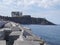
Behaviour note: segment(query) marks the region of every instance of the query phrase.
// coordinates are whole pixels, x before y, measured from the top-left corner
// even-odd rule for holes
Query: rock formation
[[[17,23],[8,21],[4,21],[3,23],[3,27],[0,28],[0,45],[44,45],[45,43],[41,38],[36,36],[36,35],[32,33],[31,29],[24,27],[21,25]],[[1,23],[2,23],[2,22],[1,21]],[[2,26],[2,25],[1,24],[1,26]]]
[[[17,23],[24,24],[33,24],[46,25],[55,25],[55,24],[49,21],[44,18],[35,18],[30,16],[26,16],[16,17],[10,17],[0,16],[0,20],[12,21]]]

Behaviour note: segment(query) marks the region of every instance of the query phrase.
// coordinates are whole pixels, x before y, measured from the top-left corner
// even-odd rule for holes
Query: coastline
[[[22,24],[31,24],[44,25],[57,25],[53,23],[44,18],[37,18],[29,16],[25,16],[17,17],[12,17],[0,16],[0,20],[10,21]]]

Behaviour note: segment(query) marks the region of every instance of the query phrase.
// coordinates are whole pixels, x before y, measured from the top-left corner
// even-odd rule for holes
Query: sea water
[[[45,41],[50,45],[60,45],[60,26],[58,25],[23,25],[30,28],[31,28],[32,32],[37,35],[41,37],[43,40],[44,38],[44,42]]]

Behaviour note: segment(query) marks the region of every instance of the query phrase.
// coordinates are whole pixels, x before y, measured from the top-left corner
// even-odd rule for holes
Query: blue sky
[[[0,15],[5,16],[11,16],[11,11],[22,11],[24,13],[22,14],[27,14],[32,16],[33,17],[40,17],[45,18],[50,21],[56,24],[60,24],[60,0],[0,0]]]

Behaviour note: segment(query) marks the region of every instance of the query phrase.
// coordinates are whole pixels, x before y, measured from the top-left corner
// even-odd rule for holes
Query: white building
[[[12,17],[18,17],[22,16],[22,12],[16,11],[14,11],[11,13]]]

